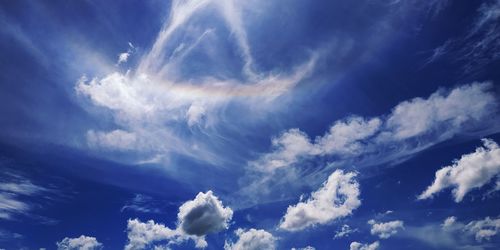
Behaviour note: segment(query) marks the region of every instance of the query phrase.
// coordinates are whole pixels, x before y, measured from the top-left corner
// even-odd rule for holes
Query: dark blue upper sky
[[[341,249],[359,250],[392,249],[498,249],[500,245],[500,147],[500,70],[500,0],[481,1],[375,1],[262,1],[209,0],[139,1],[26,1],[0,1],[0,248],[5,249]]]

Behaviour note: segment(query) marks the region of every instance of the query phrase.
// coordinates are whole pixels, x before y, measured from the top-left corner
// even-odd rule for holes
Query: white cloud
[[[128,46],[129,46],[128,50],[125,52],[121,52],[123,53],[118,54],[118,60],[116,64],[119,65],[128,61],[128,59],[131,55],[134,52],[135,48],[131,42],[128,42]]]
[[[298,129],[290,129],[278,137],[272,139],[273,152],[265,155],[257,161],[250,164],[260,170],[270,171],[293,164],[299,161],[301,157],[308,157],[320,155],[338,155],[345,156],[359,153],[362,148],[360,141],[374,135],[379,128],[381,123],[380,119],[376,118],[370,119],[364,119],[360,117],[351,117],[347,119],[338,121],[330,127],[329,131],[321,137],[317,137],[314,142],[303,132]]]
[[[370,244],[364,244],[357,242],[352,242],[350,245],[350,250],[375,250],[379,249],[380,244],[378,243],[380,242],[376,241]]]
[[[299,248],[291,248],[291,250],[314,250],[317,248],[310,246],[305,246],[307,247]]]
[[[129,220],[127,228],[128,236],[128,242],[125,248],[129,250],[142,249],[148,246],[152,246],[157,243],[164,241],[168,242],[166,247],[171,244],[179,244],[188,240],[194,240],[197,248],[204,248],[208,246],[205,240],[205,235],[218,232],[228,228],[233,212],[230,208],[223,206],[221,201],[209,190],[205,193],[201,192],[192,200],[186,202],[179,207],[177,225],[177,229],[171,229],[161,224],[155,223],[152,219],[145,223],[137,219]]]
[[[254,70],[254,64],[243,21],[243,6],[232,1],[191,0],[185,1],[176,0],[172,2],[169,17],[165,22],[152,47],[140,60],[137,67],[125,73],[109,72],[102,77],[89,79],[82,77],[75,87],[77,93],[90,99],[91,103],[102,108],[109,110],[119,130],[133,135],[125,146],[107,139],[117,130],[108,132],[89,130],[87,138],[90,149],[100,149],[104,147],[111,150],[131,149],[138,153],[136,161],[143,161],[156,155],[178,154],[213,164],[221,158],[213,152],[213,148],[198,135],[208,135],[214,138],[221,138],[210,129],[225,117],[219,112],[231,103],[244,103],[249,112],[256,110],[255,116],[261,116],[263,111],[272,109],[275,105],[274,99],[282,96],[304,79],[313,71],[319,53],[312,52],[311,57],[289,70],[271,70],[263,72]],[[213,12],[223,18],[230,31],[243,62],[243,76],[235,77],[240,72],[232,72],[227,76],[227,65],[221,65],[218,70],[196,79],[179,75],[180,67],[185,64],[186,55],[198,47],[203,50],[216,62],[220,55],[217,51],[224,48],[214,43],[204,45],[202,41],[218,42],[215,38],[219,30],[207,28],[202,23],[190,22],[194,14],[206,11]],[[131,44],[129,50],[119,55],[118,64],[126,62],[134,48]],[[196,125],[200,125],[194,133],[178,133],[179,127],[187,130]],[[177,34],[183,32],[190,34],[179,41]],[[196,151],[190,146],[197,144]],[[168,157],[161,158],[168,162]],[[176,48],[172,53],[172,47]]]
[[[280,228],[289,231],[298,231],[319,224],[326,224],[336,219],[350,215],[354,209],[358,208],[361,204],[359,198],[360,192],[358,182],[354,179],[357,173],[351,172],[344,173],[342,170],[335,170],[330,176],[317,191],[313,192],[308,200],[289,207],[280,224]]]
[[[264,230],[259,229],[259,230],[253,228],[248,230],[238,229],[234,232],[238,236],[238,240],[234,243],[226,241],[224,247],[225,250],[258,250],[262,249],[271,250],[276,249],[276,238],[270,233]]]
[[[178,218],[179,226],[186,234],[191,235],[202,236],[211,233],[219,232],[228,228],[228,224],[232,217],[233,211],[228,207],[224,207],[221,201],[217,197],[213,195],[212,191],[208,191],[207,193],[199,193],[194,199],[183,204],[179,209]]]
[[[397,105],[387,119],[386,125],[389,130],[390,134],[387,135],[393,140],[401,140],[433,132],[440,131],[448,136],[453,134],[459,132],[463,125],[472,121],[478,121],[494,110],[488,110],[494,106],[495,100],[493,95],[486,93],[491,84],[483,83],[473,83],[475,84],[460,86],[447,93],[440,91],[435,92],[428,99],[418,98],[403,102]]]
[[[207,243],[203,238],[193,237],[188,236],[176,229],[173,230],[167,227],[162,224],[158,224],[151,220],[150,220],[145,223],[142,222],[137,219],[128,220],[127,227],[127,233],[128,241],[125,247],[126,250],[135,250],[144,249],[147,247],[151,247],[155,244],[163,241],[167,241],[167,244],[179,244],[187,240],[191,239],[195,241],[197,247],[202,248],[206,247]]]
[[[358,229],[352,229],[349,225],[345,224],[344,224],[339,231],[336,232],[334,236],[334,239],[337,239],[349,236],[351,234],[358,231]]]
[[[111,148],[122,150],[130,150],[135,148],[137,144],[137,139],[136,134],[121,130],[114,130],[110,132],[104,132],[89,130],[87,133],[87,140],[90,145],[94,147]]]
[[[247,171],[251,172],[255,178],[249,178],[243,183],[241,193],[255,200],[264,200],[269,201],[282,198],[283,194],[278,197],[273,197],[273,192],[265,192],[270,188],[280,188],[290,193],[296,192],[305,186],[315,185],[335,168],[350,166],[361,168],[372,166],[389,165],[397,164],[432,146],[461,134],[475,135],[480,136],[493,133],[500,130],[498,119],[498,102],[492,90],[492,84],[488,82],[480,83],[474,83],[460,86],[450,90],[438,90],[427,98],[416,98],[402,102],[394,107],[391,113],[373,118],[363,118],[354,116],[336,121],[325,134],[312,140],[307,134],[296,128],[291,129],[272,139],[272,146],[271,151],[260,155],[257,159],[248,162]],[[307,170],[310,163],[321,161],[323,166],[316,166],[314,171]]]
[[[398,230],[403,229],[404,229],[404,222],[400,220],[391,221],[382,223],[378,223],[374,220],[367,221],[369,222],[367,223],[371,225],[371,229],[370,231],[372,235],[376,235],[381,239],[387,239],[398,232]]]
[[[455,161],[452,165],[444,167],[436,172],[434,181],[423,193],[418,196],[418,199],[426,199],[431,198],[437,193],[447,188],[453,187],[452,192],[456,202],[462,201],[465,195],[472,190],[479,188],[487,184],[500,173],[500,149],[497,143],[489,139],[482,139],[483,145],[484,146],[476,148],[476,151],[468,154],[462,155],[460,159]]]
[[[470,223],[465,224],[458,222],[456,217],[452,216],[447,218],[444,222],[442,226],[444,230],[451,232],[462,232],[474,236],[477,242],[481,242],[487,240],[489,240],[500,232],[500,218],[496,218],[492,219],[489,216],[481,220],[475,220],[468,222]]]
[[[61,241],[56,243],[58,250],[95,250],[102,249],[103,245],[97,241],[96,237],[92,237],[81,235],[80,237],[76,238],[69,238],[67,237],[62,240]]]
[[[43,187],[34,184],[28,180],[20,176],[8,172],[3,174],[9,175],[9,180],[4,180],[4,182],[0,182],[0,219],[12,219],[16,215],[30,215],[33,205],[23,199],[23,197],[28,196],[33,196],[50,191]]]

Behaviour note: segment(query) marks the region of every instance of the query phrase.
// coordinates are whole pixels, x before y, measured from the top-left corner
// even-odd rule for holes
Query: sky
[[[0,1],[0,249],[127,249],[213,249],[236,250],[269,249],[321,250],[460,249],[483,250],[500,249],[500,0],[475,1],[419,0],[302,1],[296,0],[188,0],[108,1],[86,0]]]

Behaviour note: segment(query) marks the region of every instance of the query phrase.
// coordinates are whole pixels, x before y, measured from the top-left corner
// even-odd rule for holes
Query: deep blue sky
[[[76,238],[83,236],[98,249],[147,248],[196,249],[195,240],[206,239],[206,249],[298,249],[309,246],[319,249],[500,249],[500,196],[500,108],[500,1],[397,1],[262,1],[209,0],[145,1],[20,1],[0,1],[0,249],[80,249]],[[131,220],[137,218],[142,224],[152,219],[157,226],[176,233],[147,239],[148,229],[140,229],[146,246],[132,246]],[[347,235],[334,237],[345,224],[353,231]],[[252,233],[254,248],[240,246]],[[75,248],[64,247],[64,239],[75,244]],[[202,232],[195,236],[186,225]]]

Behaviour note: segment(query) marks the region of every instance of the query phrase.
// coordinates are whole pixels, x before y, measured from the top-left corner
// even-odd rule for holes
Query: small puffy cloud
[[[128,59],[131,55],[134,52],[135,48],[131,42],[128,42],[128,46],[129,46],[128,50],[125,52],[121,52],[123,53],[118,54],[118,58],[117,65],[119,65],[128,61]]]
[[[482,139],[483,145],[484,146],[476,148],[476,151],[468,154],[462,155],[460,159],[455,161],[452,165],[442,168],[436,172],[434,181],[423,193],[418,196],[419,200],[431,198],[437,193],[447,188],[453,187],[452,192],[456,202],[461,202],[466,194],[472,190],[478,188],[480,188],[487,184],[500,173],[500,150],[497,143],[489,139]]]
[[[234,232],[238,236],[238,240],[234,243],[226,241],[224,247],[225,250],[258,250],[262,249],[271,250],[276,249],[276,238],[270,233],[264,230],[259,229],[259,230],[253,228],[248,230],[238,229]]]
[[[219,232],[228,228],[228,224],[232,217],[233,211],[228,207],[224,207],[221,201],[210,191],[204,193],[200,192],[194,199],[183,204],[179,209],[178,218],[179,226],[186,234],[191,235],[202,236],[211,233]]]
[[[371,225],[371,231],[370,231],[372,235],[376,235],[381,239],[386,239],[397,233],[399,229],[404,229],[404,222],[400,220],[391,221],[383,223],[378,223],[374,220],[367,221],[369,222],[367,223]]]
[[[345,224],[341,227],[341,229],[336,232],[334,236],[334,239],[338,239],[341,238],[346,237],[351,234],[358,231],[358,229],[352,229],[349,225]]]
[[[102,249],[103,245],[97,241],[96,237],[92,237],[81,235],[80,237],[76,238],[69,238],[67,237],[62,240],[61,241],[56,243],[57,247],[58,250],[95,250]]]
[[[298,231],[319,224],[326,224],[336,219],[350,215],[354,209],[358,208],[361,204],[359,197],[360,193],[359,184],[355,179],[357,173],[351,172],[344,173],[342,170],[335,170],[317,191],[313,192],[308,200],[289,207],[280,224],[280,228],[289,231]]]
[[[375,250],[379,249],[380,243],[377,241],[374,242],[370,244],[363,244],[359,242],[352,242],[350,245],[350,250]]]
[[[159,245],[154,247],[167,247],[171,244],[179,244],[188,240],[193,240],[197,248],[204,248],[208,246],[205,240],[205,234],[214,233],[227,229],[233,214],[231,209],[223,206],[221,201],[209,190],[205,193],[200,192],[193,200],[185,202],[179,209],[178,215],[177,228],[172,229],[163,225],[150,220],[145,223],[135,219],[129,220],[127,225],[128,241],[125,249],[130,250],[143,249],[146,247],[153,247],[154,244],[166,241],[168,245]]]

